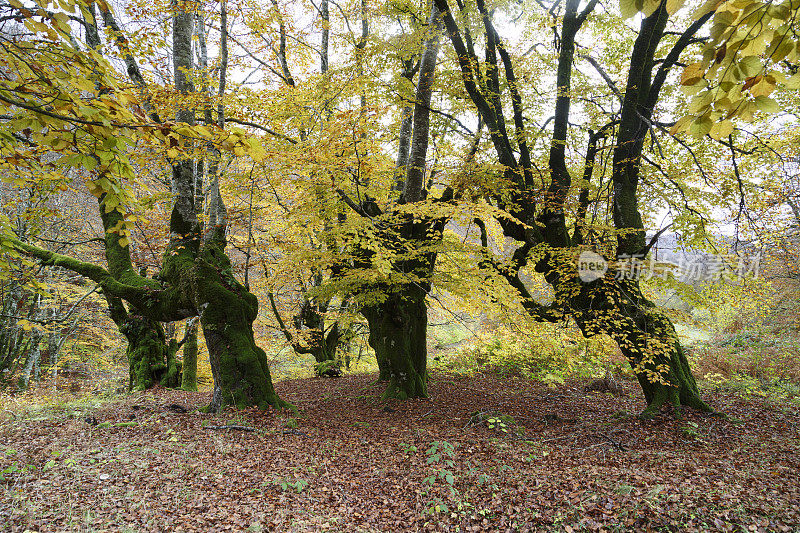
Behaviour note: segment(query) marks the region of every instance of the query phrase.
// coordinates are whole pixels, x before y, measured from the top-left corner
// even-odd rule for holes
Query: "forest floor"
[[[800,417],[795,406],[723,391],[706,391],[705,397],[729,419],[686,411],[680,419],[667,414],[647,422],[635,417],[644,406],[634,382],[624,382],[624,396],[584,391],[586,383],[574,382],[555,388],[517,379],[478,374],[468,376],[432,374],[429,400],[379,403],[380,387],[367,375],[330,379],[289,380],[275,384],[281,396],[297,405],[299,412],[227,411],[214,417],[194,410],[208,403],[210,395],[160,389],[103,401],[69,402],[38,409],[4,406],[0,419],[0,529],[15,531],[470,531],[708,531],[798,531],[800,527]]]

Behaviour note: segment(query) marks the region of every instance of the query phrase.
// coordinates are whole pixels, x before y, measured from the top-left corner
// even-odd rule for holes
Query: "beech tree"
[[[626,85],[618,91],[621,107],[606,123],[591,127],[581,181],[577,188],[565,152],[574,119],[571,115],[573,65],[576,60],[576,38],[599,3],[592,0],[582,6],[579,0],[566,1],[556,36],[558,47],[553,125],[546,172],[538,172],[534,165],[520,82],[515,75],[515,64],[492,20],[492,12],[483,0],[476,0],[486,60],[479,60],[470,25],[456,19],[466,17],[468,7],[459,1],[455,11],[447,0],[434,0],[443,14],[448,34],[456,55],[465,89],[487,127],[503,177],[503,186],[490,193],[489,200],[506,214],[496,218],[506,236],[519,243],[510,264],[500,264],[486,247],[486,265],[491,265],[519,291],[529,314],[543,320],[559,321],[571,316],[586,336],[604,333],[612,337],[626,356],[644,392],[647,406],[642,416],[654,416],[664,404],[685,405],[707,411],[712,409],[701,399],[683,349],[669,318],[643,295],[638,278],[616,276],[613,267],[597,279],[585,283],[578,274],[578,256],[581,250],[592,250],[611,262],[645,257],[653,243],[647,241],[640,207],[643,149],[657,119],[654,114],[667,79],[712,13],[707,13],[677,33],[677,40],[665,33],[673,3],[664,1],[650,7],[651,12],[643,16],[631,49]],[[616,229],[616,246],[594,239],[587,213],[595,147],[600,135],[615,137],[611,186],[605,189],[612,214],[610,222]],[[537,303],[519,277],[522,269],[529,265],[544,276],[555,292],[552,304]],[[605,70],[598,66],[598,73],[607,78]],[[511,109],[511,119],[506,119],[506,109]]]
[[[165,350],[163,332],[158,323],[199,316],[208,348],[215,385],[209,410],[216,411],[225,405],[285,406],[273,390],[265,353],[255,344],[252,326],[258,311],[258,300],[234,278],[226,252],[226,210],[219,191],[219,167],[209,173],[205,195],[198,186],[197,165],[190,150],[199,143],[218,145],[233,151],[258,157],[258,151],[239,134],[225,131],[224,107],[219,107],[213,125],[197,126],[191,96],[196,93],[191,75],[194,66],[192,41],[195,17],[186,3],[172,5],[172,40],[174,95],[178,96],[175,120],[163,120],[164,111],[151,99],[147,81],[134,58],[129,42],[116,24],[110,8],[106,3],[76,3],[80,17],[12,4],[14,16],[24,21],[32,33],[23,39],[12,39],[6,65],[14,65],[17,75],[4,78],[0,97],[9,118],[2,124],[5,164],[22,162],[31,173],[49,172],[61,183],[70,183],[68,168],[79,167],[93,175],[86,185],[97,198],[105,233],[106,266],[85,262],[18,240],[7,230],[3,246],[14,248],[47,264],[71,270],[96,281],[112,305],[112,316],[135,321],[130,328],[134,349],[147,353],[140,358],[166,362],[158,352]],[[126,189],[136,176],[127,148],[146,141],[166,143],[174,202],[169,221],[170,234],[160,271],[151,279],[135,271],[130,254],[130,196]],[[138,95],[126,88],[107,60],[95,51],[97,30],[95,4],[115,41]],[[22,146],[56,148],[62,156],[50,167],[34,153],[19,154],[18,130],[27,132]],[[80,45],[72,33],[69,20],[82,24],[86,31],[88,48]],[[221,4],[221,54],[226,54],[226,3]],[[224,92],[226,69],[220,68],[219,92]],[[197,198],[205,199],[206,210],[205,223],[201,223],[202,203]],[[212,149],[209,168],[214,169],[218,161]],[[68,3],[67,12],[75,12]]]
[[[375,292],[375,302],[363,305],[360,310],[369,324],[369,343],[375,352],[380,370],[380,379],[389,380],[383,398],[427,397],[427,312],[426,297],[431,288],[431,279],[436,259],[436,251],[432,245],[441,239],[446,217],[433,217],[413,211],[414,205],[426,201],[429,192],[425,182],[426,159],[428,148],[431,97],[442,28],[441,15],[437,7],[433,4],[427,26],[428,35],[420,58],[418,79],[410,129],[406,118],[402,123],[396,176],[398,180],[393,189],[398,191],[397,210],[387,213],[368,198],[358,206],[342,192],[343,198],[360,216],[377,220],[379,246],[396,249],[397,257],[389,266],[396,275],[394,283],[385,283],[371,289]],[[356,266],[370,267],[372,252],[362,249],[357,253]],[[446,189],[435,202],[447,202],[452,199],[453,189]]]

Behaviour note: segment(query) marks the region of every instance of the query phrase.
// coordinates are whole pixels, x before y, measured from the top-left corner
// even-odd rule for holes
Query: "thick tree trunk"
[[[427,310],[424,291],[415,285],[407,285],[387,295],[387,299],[380,304],[363,308],[362,313],[369,323],[369,343],[375,352],[381,372],[380,379],[389,381],[382,399],[396,398],[401,399],[427,397]]]
[[[666,403],[676,410],[682,405],[709,412],[714,410],[700,399],[698,388],[682,347],[670,319],[651,304],[636,311],[634,317],[617,325],[612,334],[635,373],[644,393],[647,408],[639,415],[643,418],[653,418]],[[624,323],[628,327],[620,327]]]
[[[389,381],[383,398],[402,398],[427,397],[427,310],[425,298],[437,255],[427,252],[417,258],[399,262],[393,265],[394,270],[419,276],[420,283],[385,288],[386,299],[379,304],[365,307],[361,310],[369,325],[369,343],[375,352],[379,368],[379,381]],[[440,12],[436,5],[430,5],[429,32],[420,58],[419,77],[415,94],[415,104],[411,118],[407,108],[403,111],[394,190],[401,190],[400,203],[415,203],[425,199],[428,192],[425,187],[426,161],[429,139],[430,105],[443,25]],[[440,220],[426,220],[419,224],[408,219],[397,235],[386,240],[389,247],[397,237],[421,244],[440,237],[444,222]],[[403,75],[409,79],[414,75],[408,64]],[[405,175],[401,185],[400,172],[405,166]],[[411,244],[410,249],[418,249],[417,244]]]
[[[133,311],[128,312],[121,299],[106,294],[110,316],[129,343],[126,351],[129,369],[129,390],[145,390],[159,384],[169,369],[168,364],[168,347],[164,331],[160,323]]]
[[[194,320],[191,324],[187,325],[186,339],[183,351],[183,363],[181,389],[187,391],[197,391],[197,368],[198,346],[198,323]]]
[[[339,342],[338,324],[334,324],[333,329],[326,337],[321,330],[316,330],[312,331],[310,351],[316,362],[318,363],[335,360]]]
[[[644,418],[653,418],[665,404],[677,410],[682,405],[709,412],[714,410],[700,399],[698,388],[672,322],[663,312],[641,294],[637,280],[618,280],[601,279],[582,287],[581,295],[573,302],[573,307],[581,310],[573,315],[585,334],[605,333],[615,340],[632,368],[643,391],[647,406],[640,416]]]
[[[166,357],[168,349],[163,331],[159,323],[140,315],[129,314],[124,321],[118,324],[119,329],[125,336],[128,341],[127,355],[129,366],[129,390],[144,390],[152,387],[160,383],[162,377],[167,371]]]
[[[221,245],[207,243],[201,251],[194,274],[198,280],[193,292],[197,306],[201,312],[200,319],[209,354],[214,383],[214,392],[208,411],[216,412],[228,405],[234,405],[238,408],[256,406],[263,410],[269,407],[292,407],[287,403],[280,400],[274,390],[265,352],[255,344],[252,324],[258,313],[258,302],[255,296],[244,288],[232,275],[230,262]]]

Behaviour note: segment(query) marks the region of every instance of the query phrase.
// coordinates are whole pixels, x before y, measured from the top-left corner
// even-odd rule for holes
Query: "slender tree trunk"
[[[439,41],[442,30],[442,21],[438,8],[432,4],[428,27],[429,34],[420,61],[419,76],[416,93],[416,100],[413,113],[413,134],[410,146],[407,165],[405,182],[403,188],[402,199],[403,203],[411,203],[424,199],[425,184],[424,184],[426,161],[429,139],[430,107],[435,76],[436,63],[440,47]]]
[[[19,383],[21,390],[27,390],[29,386],[32,376],[35,379],[36,370],[40,364],[41,352],[40,344],[42,335],[40,331],[32,331],[30,335],[30,347],[28,353],[25,367]]]
[[[329,4],[329,0],[321,0],[320,12],[322,28],[321,36],[320,55],[320,71],[324,76],[329,70],[329,43],[330,25]]]

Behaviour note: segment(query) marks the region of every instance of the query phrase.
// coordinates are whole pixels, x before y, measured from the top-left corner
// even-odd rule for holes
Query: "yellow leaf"
[[[719,6],[723,4],[725,0],[707,0],[701,7],[697,9],[693,15],[693,20],[698,20],[706,14],[712,11],[715,11]]]
[[[760,81],[751,87],[750,90],[751,94],[756,97],[763,96],[768,96],[774,91],[775,85],[774,81],[770,81],[769,77],[763,77]]]
[[[658,9],[661,4],[661,0],[643,0],[642,7],[641,5],[641,10],[645,16],[649,16]]]
[[[709,133],[713,125],[713,123],[710,118],[706,115],[704,115],[695,119],[690,126],[689,129],[690,134],[696,138],[702,137]]]
[[[800,73],[798,73],[793,75],[787,80],[785,85],[787,89],[795,90],[800,89]]]
[[[677,133],[686,131],[693,117],[689,116],[684,116],[679,119],[672,127],[670,130],[670,134],[673,135],[677,134]]]
[[[620,4],[621,16],[626,19],[631,18],[638,13],[638,9],[636,5],[636,0],[620,0]]]
[[[774,100],[766,96],[758,96],[755,100],[755,104],[758,110],[765,113],[776,113],[780,111],[780,107],[778,103]]]
[[[703,75],[705,71],[705,65],[701,62],[697,62],[687,66],[684,70],[681,77],[681,85],[694,85],[703,78]]]
[[[666,5],[666,10],[670,15],[676,13],[684,4],[686,0],[667,0]]]
[[[738,65],[745,77],[752,77],[756,75],[761,72],[762,68],[762,64],[760,58],[756,56],[751,55],[746,57],[739,61]]]
[[[709,134],[712,138],[717,139],[723,138],[728,136],[732,133],[733,129],[733,123],[729,120],[724,120],[720,122],[714,123],[709,132]]]

